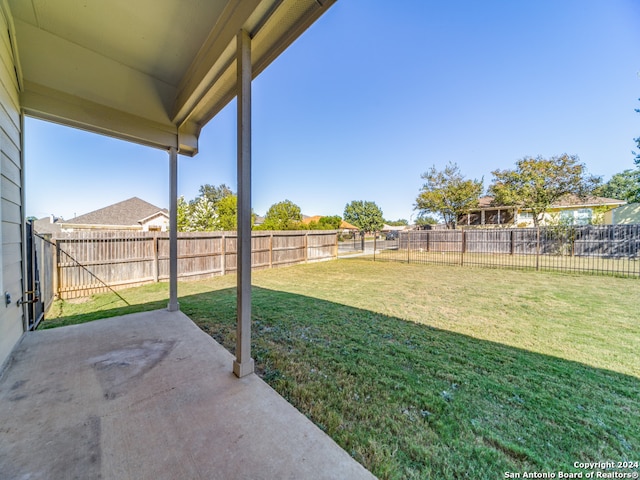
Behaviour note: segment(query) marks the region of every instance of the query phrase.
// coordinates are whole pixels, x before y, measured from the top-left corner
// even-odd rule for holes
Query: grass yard
[[[379,478],[493,479],[506,478],[505,472],[589,472],[573,467],[574,462],[640,461],[640,281],[636,279],[376,262],[358,258],[254,272],[253,280],[253,353],[259,374],[282,395],[317,424]],[[235,344],[235,276],[179,284],[181,309],[208,333],[232,352]],[[167,284],[158,284],[94,297],[86,302],[56,302],[42,328],[47,328],[166,306]]]

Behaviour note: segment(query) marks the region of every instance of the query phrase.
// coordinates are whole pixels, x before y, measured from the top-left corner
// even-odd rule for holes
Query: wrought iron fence
[[[640,277],[640,225],[587,225],[583,226],[554,226],[535,228],[432,230],[402,232],[395,242],[378,245],[374,254],[374,260],[399,261],[413,263],[428,263],[506,268],[583,272],[597,274]]]

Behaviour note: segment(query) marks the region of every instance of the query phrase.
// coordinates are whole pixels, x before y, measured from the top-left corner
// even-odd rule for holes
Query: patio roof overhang
[[[307,28],[333,4],[336,0],[135,0],[112,0],[101,2],[70,0],[3,0],[11,10],[13,48],[17,63],[16,72],[21,93],[20,103],[23,111],[30,116],[163,149],[175,148],[180,154],[192,156],[198,152],[198,138],[202,127],[237,94],[236,69],[236,34],[243,29],[251,39],[252,78],[256,77]]]
[[[193,156],[198,152],[198,139],[202,127],[237,95],[238,196],[237,288],[238,294],[236,359],[232,370],[239,378],[254,372],[251,349],[251,82],[336,0],[127,0],[92,1],[86,0],[0,0],[0,13],[6,17],[11,45],[5,45],[4,53],[10,52],[21,97],[17,101],[23,113],[38,118],[166,150],[169,154],[169,312],[178,310],[177,170],[178,154]]]

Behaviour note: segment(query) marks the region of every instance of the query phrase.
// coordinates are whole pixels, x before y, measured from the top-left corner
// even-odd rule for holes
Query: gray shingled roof
[[[68,224],[110,225],[139,225],[140,220],[144,219],[159,212],[168,213],[167,209],[163,209],[144,201],[137,197],[132,198],[86,214],[77,217],[71,220],[64,221]]]

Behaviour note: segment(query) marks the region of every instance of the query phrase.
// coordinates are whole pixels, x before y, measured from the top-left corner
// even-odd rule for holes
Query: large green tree
[[[579,158],[574,155],[563,154],[546,159],[542,157],[525,157],[517,161],[515,169],[509,170],[496,170],[492,172],[494,179],[488,191],[494,196],[496,204],[507,206],[516,206],[532,213],[535,226],[539,225],[549,207],[562,198],[568,195],[573,195],[583,198],[593,193],[594,189],[599,185],[599,178],[587,174],[585,165],[579,162]]]
[[[302,217],[300,207],[289,200],[285,200],[272,205],[267,212],[263,223],[261,229],[266,230],[288,230],[305,229],[304,225],[301,223]]]
[[[604,197],[624,200],[630,203],[640,202],[640,168],[633,170],[629,169],[617,174],[613,175],[610,180],[595,190],[594,194]]]
[[[216,204],[216,208],[218,217],[218,225],[220,230],[227,231],[232,231],[237,229],[237,196],[233,194],[232,195],[228,195],[219,200]]]
[[[219,230],[218,221],[218,216],[214,204],[210,200],[205,197],[198,197],[191,207],[191,213],[189,219],[189,231],[210,231]]]
[[[354,200],[345,206],[345,208],[343,216],[344,220],[359,228],[363,232],[375,232],[380,231],[383,227],[384,223],[382,210],[378,207],[376,203],[372,201],[356,201]]]
[[[180,196],[177,201],[177,231],[183,232],[190,231],[190,223],[191,209],[189,203],[185,202],[184,196]]]
[[[419,210],[421,218],[431,214],[438,214],[442,217],[448,228],[455,228],[459,217],[478,205],[478,201],[483,189],[483,180],[466,180],[456,163],[450,163],[441,171],[434,166],[420,176],[425,182],[416,200],[415,209]]]

